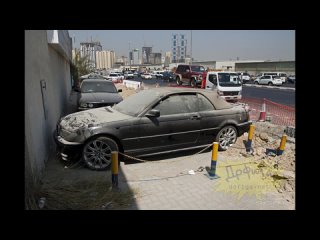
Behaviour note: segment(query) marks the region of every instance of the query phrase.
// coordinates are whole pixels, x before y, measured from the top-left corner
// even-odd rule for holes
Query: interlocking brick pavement
[[[257,199],[257,197],[246,194],[240,199],[229,193],[214,190],[218,180],[210,180],[206,175],[206,170],[196,172],[199,167],[205,167],[210,165],[211,151],[200,154],[191,156],[186,155],[164,160],[132,164],[125,164],[121,163],[122,177],[119,183],[121,188],[121,184],[126,184],[131,188],[136,189],[139,193],[135,199],[135,203],[128,209],[151,210],[204,210],[227,209],[267,209],[295,209],[294,203],[288,201],[275,190],[265,194],[261,199]],[[218,157],[218,165],[226,159],[225,152],[219,152]],[[187,173],[192,169],[195,171],[195,176]],[[239,161],[244,160],[239,157]]]

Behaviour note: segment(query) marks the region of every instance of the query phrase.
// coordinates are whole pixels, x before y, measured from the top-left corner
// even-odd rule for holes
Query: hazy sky
[[[241,60],[295,60],[295,30],[192,30],[192,57],[196,60],[216,60],[220,61],[227,60],[236,60],[237,56]],[[93,40],[101,43],[103,50],[114,50],[117,57],[124,55],[128,57],[129,48],[129,44],[131,49],[138,48],[140,49],[144,46],[153,46],[152,51],[165,53],[167,51],[171,51],[171,38],[173,33],[186,34],[188,48],[187,49],[187,54],[190,54],[191,44],[191,30],[69,30],[69,34],[72,38],[76,47],[80,47],[80,42]]]

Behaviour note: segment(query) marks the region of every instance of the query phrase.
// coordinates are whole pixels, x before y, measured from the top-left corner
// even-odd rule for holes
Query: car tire
[[[192,88],[196,88],[197,84],[196,85],[196,81],[193,77],[190,81],[190,85]]]
[[[222,151],[226,151],[230,145],[235,143],[237,139],[237,131],[235,127],[230,125],[229,125],[222,128],[217,135],[215,139],[215,141],[219,143],[219,150]]]
[[[259,84],[258,81],[255,81],[254,84],[258,85]]]
[[[93,170],[104,170],[110,167],[111,165],[111,152],[114,151],[118,151],[119,149],[118,145],[117,144],[113,139],[106,137],[98,137],[90,140],[86,143],[83,149],[83,153],[82,154],[83,160],[87,167]]]
[[[273,86],[273,83],[271,82],[268,83],[269,86]]]
[[[176,81],[177,85],[182,85],[182,83],[180,79],[180,77],[176,77]]]

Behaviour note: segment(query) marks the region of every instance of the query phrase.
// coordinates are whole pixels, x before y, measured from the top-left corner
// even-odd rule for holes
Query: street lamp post
[[[129,43],[129,72],[131,69],[131,62],[130,49],[130,41]]]
[[[191,58],[190,62],[192,65],[192,29],[191,32],[191,51],[190,56],[191,54],[190,58]]]

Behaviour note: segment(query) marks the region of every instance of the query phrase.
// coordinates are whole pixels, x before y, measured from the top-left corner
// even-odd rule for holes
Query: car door
[[[262,76],[260,79],[259,84],[267,84],[268,78],[270,76]]]
[[[199,104],[198,105],[199,113],[201,118],[200,123],[201,130],[198,142],[200,145],[204,144],[208,144],[213,142],[215,137],[219,131],[220,129],[219,127],[221,123],[224,119],[225,117],[224,113],[225,114],[224,110],[216,110],[210,101],[203,95],[199,93],[197,95]]]
[[[190,66],[185,66],[182,74],[183,82],[189,82],[190,77],[191,75],[191,71]]]
[[[140,122],[141,130],[139,139],[141,146],[140,152],[147,153],[171,150],[193,146],[196,144],[200,134],[200,116],[197,110],[197,98],[196,94],[176,94],[165,97],[161,100],[150,109],[156,109],[160,111],[160,117],[150,117],[142,116]]]

